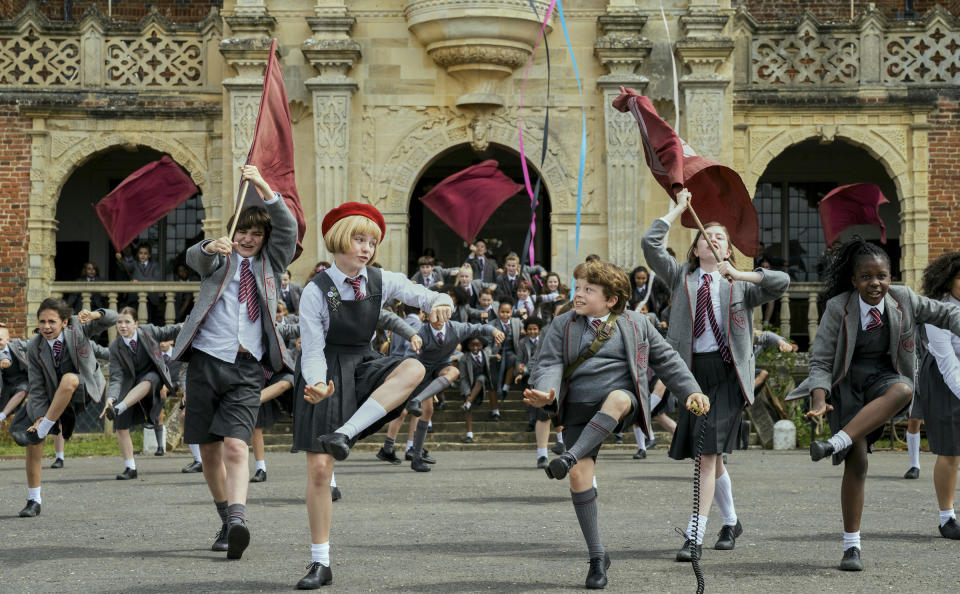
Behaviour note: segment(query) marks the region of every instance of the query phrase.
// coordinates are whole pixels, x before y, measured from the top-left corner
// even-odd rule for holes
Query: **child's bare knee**
[[[631,406],[631,399],[624,391],[616,390],[610,393],[609,393],[604,402],[604,408],[617,412],[621,416],[627,413]]]
[[[79,386],[80,380],[78,375],[74,373],[66,373],[63,377],[60,383],[60,387],[73,391],[75,391]]]

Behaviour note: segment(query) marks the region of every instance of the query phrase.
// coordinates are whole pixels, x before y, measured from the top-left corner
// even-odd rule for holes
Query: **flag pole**
[[[245,198],[245,196],[250,184],[249,180],[244,180],[241,185],[237,198],[235,202],[231,226],[229,230],[228,238],[233,242],[233,237],[237,227],[239,217],[239,213],[242,208]]]

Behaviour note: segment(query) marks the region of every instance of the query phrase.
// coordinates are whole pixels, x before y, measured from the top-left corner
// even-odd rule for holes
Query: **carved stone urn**
[[[431,58],[462,84],[465,92],[455,101],[458,107],[494,108],[504,105],[504,99],[498,91],[497,84],[527,62],[530,56],[549,3],[544,0],[534,0],[539,16],[533,10],[527,0],[409,0],[405,12],[409,29],[424,45]],[[552,30],[548,24],[546,32]]]

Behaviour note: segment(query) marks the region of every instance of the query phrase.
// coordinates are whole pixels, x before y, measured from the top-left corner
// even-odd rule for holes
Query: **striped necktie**
[[[864,331],[870,331],[874,329],[882,326],[882,320],[880,312],[877,308],[871,308],[868,313],[871,319],[867,325]]]
[[[732,358],[716,319],[714,312],[710,290],[710,286],[712,279],[712,275],[706,273],[703,277],[703,281],[698,291],[697,300],[696,317],[694,327],[694,336],[699,337],[703,335],[708,320],[718,346],[719,353],[725,362],[732,363]]]
[[[354,292],[354,299],[357,301],[363,300],[365,296],[361,289],[362,276],[359,275],[355,278],[346,278],[345,282],[351,286]]]
[[[241,264],[240,277],[240,287],[238,295],[240,303],[246,303],[248,316],[251,322],[255,322],[259,319],[260,311],[255,280],[251,270],[249,259],[243,259]]]

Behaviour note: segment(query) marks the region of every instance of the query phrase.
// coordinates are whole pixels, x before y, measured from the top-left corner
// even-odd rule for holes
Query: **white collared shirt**
[[[528,296],[527,298],[522,300],[518,300],[516,305],[516,309],[523,309],[527,311],[528,315],[533,315],[535,308],[532,298]],[[529,309],[525,308],[525,304],[529,305]]]
[[[54,348],[54,343],[60,340],[61,344],[61,349],[65,347],[64,335],[62,331],[61,332],[56,339],[51,340],[47,340],[48,346],[50,347],[51,353],[55,353]]]
[[[718,271],[707,273],[700,268],[697,269],[698,279],[698,292],[704,281],[703,277],[707,274],[711,275],[710,292],[713,312],[721,333],[725,333],[725,323],[721,313],[720,292],[720,283],[721,277]],[[705,353],[719,351],[719,345],[717,339],[714,335],[708,318],[706,322],[706,327],[704,333],[699,337],[694,337],[693,351],[696,353]],[[694,307],[694,316],[696,316],[696,300],[693,305]],[[694,324],[696,324],[696,318],[694,318]]]
[[[960,348],[960,337],[947,330],[926,323],[925,328],[928,341],[928,351],[936,360],[938,369],[942,376],[944,381],[954,396],[960,399]],[[956,306],[960,306],[960,302],[950,294],[943,300]]]
[[[870,313],[871,309],[876,308],[882,317],[885,310],[885,303],[883,298],[876,306],[869,305],[858,294],[858,298],[860,310],[861,329],[866,330],[867,326],[873,319]]]
[[[449,338],[449,333],[447,332],[448,324],[444,324],[443,328],[438,331],[431,324],[430,329],[433,335],[435,341],[439,342],[438,338],[438,334],[443,333],[443,338],[445,343]]]
[[[330,318],[327,300],[315,282],[310,282],[302,291],[300,306],[300,320],[302,351],[302,371],[304,377],[309,386],[327,382],[327,367],[324,349]],[[416,307],[429,314],[435,306],[445,305],[453,309],[453,303],[448,295],[430,290],[420,284],[412,283],[404,274],[382,270],[381,305],[389,301],[398,300]],[[338,290],[341,300],[347,301],[354,300],[355,294],[351,286],[343,281],[348,277],[334,264],[325,270]],[[360,273],[362,277],[361,288],[366,294],[366,268]]]
[[[235,266],[235,272],[218,300],[210,311],[200,327],[192,346],[222,361],[233,363],[241,346],[248,351],[259,361],[263,356],[262,323],[259,317],[255,323],[250,321],[246,303],[242,304],[238,300],[242,260],[249,260],[252,273],[255,260],[260,257],[259,253],[255,258],[243,258],[234,252],[231,257]],[[273,316],[271,312],[265,312],[261,306],[260,316],[272,320]]]
[[[601,317],[597,318],[595,318],[587,316],[588,322],[588,326],[592,326],[594,321],[596,320],[600,320],[601,324],[605,322],[606,322],[610,315],[609,311],[607,314]]]
[[[136,339],[136,333],[132,338],[128,338],[121,336],[122,339],[129,349],[131,341],[137,340]],[[139,347],[139,343],[138,341],[138,345]]]

